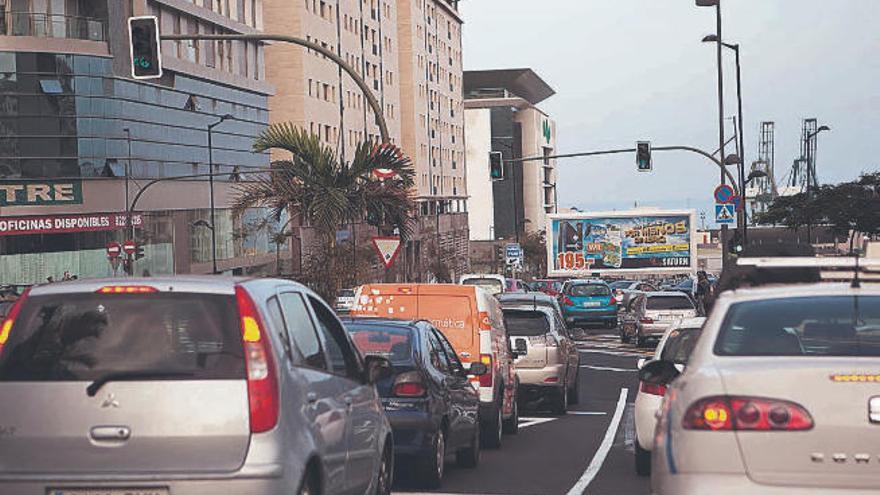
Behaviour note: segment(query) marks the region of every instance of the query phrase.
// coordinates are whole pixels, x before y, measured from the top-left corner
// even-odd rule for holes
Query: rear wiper
[[[94,397],[101,388],[109,382],[116,381],[133,381],[155,379],[186,378],[194,376],[194,372],[157,370],[135,370],[129,371],[110,372],[99,377],[95,380],[87,387],[86,392],[89,397]]]

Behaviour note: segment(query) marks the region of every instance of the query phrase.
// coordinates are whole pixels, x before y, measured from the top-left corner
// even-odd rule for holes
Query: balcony
[[[106,25],[102,19],[68,15],[25,12],[6,12],[0,14],[0,36],[23,36],[44,38],[69,39],[102,42],[107,41]]]

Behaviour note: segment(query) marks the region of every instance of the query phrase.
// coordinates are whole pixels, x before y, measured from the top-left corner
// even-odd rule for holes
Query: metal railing
[[[105,22],[101,19],[67,15],[26,12],[0,12],[0,36],[29,36],[45,38],[75,39],[93,41],[107,41]]]

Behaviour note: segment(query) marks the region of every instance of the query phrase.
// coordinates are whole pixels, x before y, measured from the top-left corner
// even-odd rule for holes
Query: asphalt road
[[[649,352],[617,343],[612,330],[590,330],[586,342],[581,343],[580,404],[570,407],[568,415],[560,417],[537,411],[521,411],[521,427],[518,436],[505,436],[501,450],[484,450],[480,466],[474,470],[460,469],[449,463],[442,487],[431,493],[466,494],[543,495],[618,494],[644,495],[649,493],[649,480],[636,475],[634,468],[632,406],[637,389],[636,360]],[[412,494],[423,492],[401,473],[395,487],[395,492]]]

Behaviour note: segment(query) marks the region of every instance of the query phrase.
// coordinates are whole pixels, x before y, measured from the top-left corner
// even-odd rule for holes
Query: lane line
[[[557,420],[559,418],[551,418],[529,417],[520,417],[519,427],[522,428],[550,422]]]
[[[607,415],[607,413],[603,411],[568,411],[567,414],[570,415],[596,416],[602,416]]]
[[[620,394],[615,411],[607,430],[604,438],[587,468],[581,477],[577,482],[569,491],[566,495],[582,495],[586,489],[599,472],[607,456],[613,445],[627,402],[628,388],[622,388]]]
[[[610,367],[599,366],[587,365],[580,365],[580,368],[585,368],[595,370],[603,371],[626,372],[637,372],[637,369],[622,368]]]

